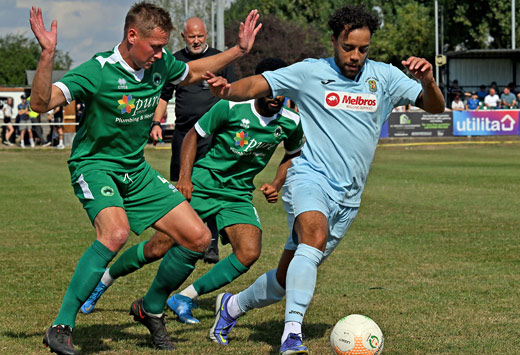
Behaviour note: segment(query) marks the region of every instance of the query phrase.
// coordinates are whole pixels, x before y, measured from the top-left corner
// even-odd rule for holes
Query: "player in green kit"
[[[108,264],[126,242],[131,230],[138,235],[150,226],[164,233],[175,242],[167,262],[175,266],[176,273],[169,286],[173,292],[188,277],[210,241],[210,233],[201,220],[173,185],[150,167],[144,159],[144,148],[147,142],[154,113],[163,86],[166,82],[187,85],[197,82],[207,70],[219,70],[250,51],[260,26],[255,26],[259,15],[253,10],[240,27],[238,45],[210,58],[185,63],[177,61],[164,47],[168,42],[173,27],[168,12],[152,3],[141,2],[133,5],[126,16],[123,41],[112,50],[98,54],[68,73],[57,83],[51,86],[51,77],[57,41],[57,22],[53,21],[50,32],[45,29],[41,9],[31,8],[30,26],[43,51],[33,83],[31,108],[37,112],[44,112],[77,99],[85,103],[85,112],[74,140],[69,165],[73,188],[96,230],[97,238],[80,259],[64,297],[58,316],[44,336],[44,344],[57,354],[76,354],[72,340],[72,331],[79,308],[95,288]],[[164,326],[163,315],[146,313],[147,304],[140,304],[139,317],[133,316],[151,331],[154,344],[163,349],[174,349]]]
[[[283,141],[286,153],[271,184],[263,184],[260,188],[269,202],[276,202],[292,158],[298,155],[303,144],[303,133],[298,114],[283,107],[283,97],[262,98],[244,103],[235,103],[223,100],[219,102],[206,113],[187,134],[182,146],[180,175],[177,187],[190,202],[192,206],[202,219],[215,218],[223,243],[231,242],[233,253],[216,264],[213,268],[194,283],[168,300],[168,304],[183,323],[198,323],[191,313],[194,298],[222,287],[247,271],[261,254],[261,225],[252,202],[253,179],[268,163],[278,145]],[[172,241],[158,231],[151,240],[131,247],[107,270],[90,298],[89,307],[93,307],[101,295],[117,278],[128,274],[165,255],[167,260]],[[168,284],[176,272],[163,261],[153,284],[145,298],[146,304],[153,304],[157,312],[162,311],[171,291],[161,286]],[[211,134],[215,135],[206,156],[194,164],[198,140]],[[256,69],[258,73],[287,66],[281,59],[266,59],[259,63]],[[148,260],[139,257],[139,249],[147,245],[155,251],[155,258]]]

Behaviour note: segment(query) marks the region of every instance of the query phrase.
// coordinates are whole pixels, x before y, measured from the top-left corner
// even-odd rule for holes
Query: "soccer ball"
[[[370,318],[359,314],[353,314],[339,320],[333,328],[330,339],[330,343],[334,354],[341,355],[378,355],[382,353],[384,342],[384,338],[381,330],[377,324]]]

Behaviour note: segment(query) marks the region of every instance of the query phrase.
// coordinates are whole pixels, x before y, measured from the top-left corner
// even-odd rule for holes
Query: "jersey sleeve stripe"
[[[291,119],[292,120],[298,125],[300,121],[300,116],[297,114],[291,111],[284,108],[282,108],[282,115],[286,117]]]
[[[188,63],[186,63],[186,67],[184,73],[178,78],[174,81],[171,82],[175,85],[176,85],[183,81],[187,76],[189,72],[189,67]]]
[[[194,127],[196,131],[199,135],[200,136],[203,138],[205,138],[209,136],[200,126],[198,122],[194,125]]]
[[[68,105],[69,104],[70,104],[72,100],[72,97],[70,91],[66,85],[64,83],[60,82],[57,82],[52,85],[54,85],[60,89],[65,97]]]

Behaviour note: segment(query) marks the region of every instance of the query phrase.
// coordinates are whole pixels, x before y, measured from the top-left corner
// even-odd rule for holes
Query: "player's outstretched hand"
[[[278,200],[278,192],[274,186],[270,184],[266,183],[265,183],[261,186],[260,190],[264,195],[268,203],[276,203]]]
[[[176,186],[176,187],[180,193],[181,192],[186,199],[186,200],[190,201],[192,196],[193,189],[193,185],[190,179],[184,179],[181,177],[179,177],[179,180]]]
[[[241,22],[239,27],[238,40],[237,44],[244,53],[249,53],[254,43],[256,35],[261,28],[263,24],[256,25],[259,18],[258,10],[252,10],[246,18],[245,23]]]
[[[150,133],[150,137],[152,140],[154,145],[155,145],[157,141],[162,142],[163,137],[162,136],[162,130],[160,126],[156,125],[154,125],[151,130]]]
[[[433,68],[431,64],[426,59],[412,56],[405,61],[403,59],[402,63],[410,72],[416,79],[422,80],[426,79],[427,80],[433,80]]]
[[[47,31],[45,28],[42,16],[42,10],[39,8],[32,7],[30,11],[30,20],[31,29],[35,36],[43,51],[55,51],[57,44],[57,21],[53,20],[51,24],[51,30]]]
[[[202,78],[208,82],[209,86],[211,92],[214,96],[222,98],[226,96],[229,92],[229,89],[232,85],[228,83],[227,79],[221,76],[217,76],[210,72],[206,72],[206,74],[202,75]]]

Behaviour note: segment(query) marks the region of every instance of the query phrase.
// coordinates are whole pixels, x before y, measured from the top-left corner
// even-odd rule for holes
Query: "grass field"
[[[520,354],[520,313],[517,308],[520,298],[520,247],[518,230],[520,205],[520,142],[508,144],[421,146],[409,148],[382,147],[378,149],[357,219],[342,244],[320,268],[315,296],[306,316],[303,329],[307,337],[305,343],[313,354],[330,354],[329,337],[335,321],[353,312],[368,315],[380,325],[385,336],[385,354]],[[2,149],[0,153],[0,250],[1,270],[0,354],[48,354],[41,344],[43,334],[56,315],[64,292],[79,257],[95,238],[94,230],[70,186],[66,161],[70,152],[45,149]],[[117,281],[103,297],[92,315],[78,315],[74,336],[75,346],[83,354],[153,354],[147,329],[132,320],[128,313],[131,302],[145,294],[158,267],[156,263]],[[177,354],[277,354],[283,325],[283,303],[253,311],[241,319],[232,332],[230,345],[225,348],[208,341],[207,332],[213,321],[214,298],[218,292],[201,297],[195,314],[202,322],[197,326],[182,325],[170,314],[165,323],[178,347]],[[264,244],[262,256],[249,272],[227,287],[225,291],[238,292],[276,264],[287,235],[284,212],[281,204],[269,205],[255,194],[255,202],[264,226]],[[158,170],[168,177],[169,150],[146,149],[147,160]],[[277,155],[257,180],[257,186],[264,181],[270,181],[281,155]],[[129,246],[150,237],[152,232],[146,231],[143,235],[130,237]],[[187,283],[201,275],[209,267],[201,262]],[[221,249],[223,255],[229,254],[229,246]]]

